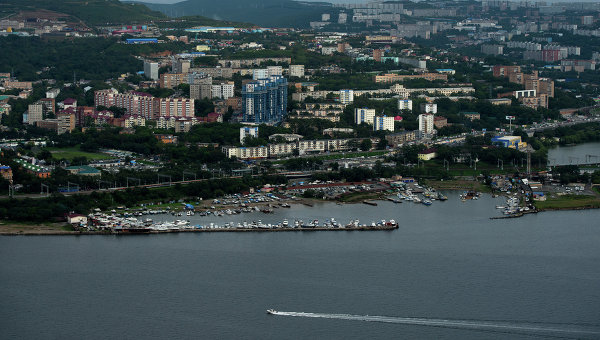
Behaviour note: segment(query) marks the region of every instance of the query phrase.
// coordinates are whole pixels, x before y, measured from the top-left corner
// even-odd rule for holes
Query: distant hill
[[[118,0],[1,0],[0,5],[3,13],[9,12],[28,11],[33,11],[37,9],[45,9],[70,15],[90,25],[99,25],[109,23],[133,23],[164,19],[167,17],[160,12],[154,11],[143,5],[138,3],[123,3]]]
[[[165,4],[143,3],[149,8],[173,17],[199,15],[217,20],[226,20],[242,22],[249,22],[258,25],[268,27],[307,27],[310,21],[320,20],[321,13],[331,11],[331,4],[327,3],[316,3],[302,2],[290,0],[221,0],[217,1],[211,0],[188,0],[173,4]]]

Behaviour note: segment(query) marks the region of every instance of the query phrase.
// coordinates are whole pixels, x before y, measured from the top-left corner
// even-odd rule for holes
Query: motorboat
[[[267,314],[276,314],[276,310],[272,309],[267,309]]]

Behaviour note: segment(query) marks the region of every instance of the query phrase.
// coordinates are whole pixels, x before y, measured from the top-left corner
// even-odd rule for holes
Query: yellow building
[[[430,148],[432,149],[427,149],[422,151],[418,153],[418,159],[423,161],[427,161],[432,159],[436,157],[436,149]]]
[[[196,47],[196,51],[201,52],[210,51],[210,47],[207,45],[197,45]]]

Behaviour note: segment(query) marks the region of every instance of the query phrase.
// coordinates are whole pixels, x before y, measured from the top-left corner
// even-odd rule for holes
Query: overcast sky
[[[340,3],[366,3],[370,0],[300,0],[303,1],[317,1],[321,2]],[[138,1],[152,3],[161,3],[170,4],[180,2],[184,0],[128,0],[131,1]],[[600,0],[573,0],[575,1],[569,0],[541,0],[549,3],[554,2],[597,2]],[[511,0],[514,1],[520,1],[518,0]]]

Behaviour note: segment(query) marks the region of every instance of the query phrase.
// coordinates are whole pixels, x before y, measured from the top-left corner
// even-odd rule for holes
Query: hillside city
[[[557,190],[551,183],[576,188],[598,205],[600,193],[592,187],[600,182],[600,153],[572,158],[570,164],[558,166],[548,155],[548,148],[600,140],[600,26],[600,4],[591,2],[477,1],[377,1],[347,4],[303,4],[302,13],[287,26],[275,15],[246,24],[233,13],[223,21],[201,17],[190,9],[160,5],[132,5],[110,0],[115,10],[128,15],[112,16],[94,10],[96,1],[52,4],[35,1],[27,6],[11,0],[0,9],[0,129],[1,218],[13,220],[57,220],[69,213],[87,214],[93,209],[162,201],[212,199],[242,192],[300,189],[299,195],[308,198],[328,196],[327,184],[349,182],[476,181],[500,190],[507,183],[521,183],[530,200],[543,201]]]

